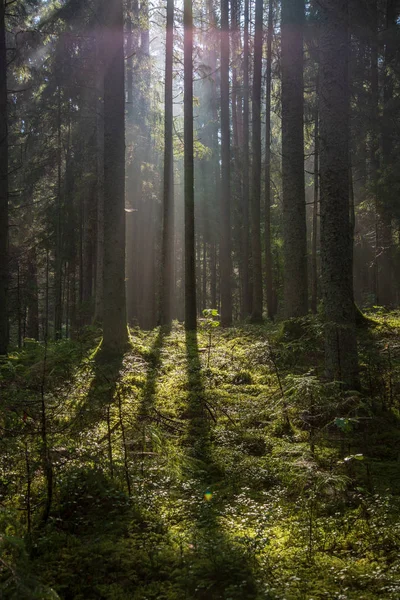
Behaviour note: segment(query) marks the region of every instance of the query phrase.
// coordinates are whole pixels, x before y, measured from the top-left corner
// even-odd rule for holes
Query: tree
[[[260,208],[261,192],[261,84],[263,32],[262,33],[263,15],[263,0],[256,0],[255,17],[254,60],[252,104],[252,191],[251,195],[252,249],[253,304],[251,317],[253,322],[258,322],[262,321],[262,310],[263,300],[261,244],[261,234],[260,230],[261,214]]]
[[[319,3],[321,8],[320,45],[320,202],[321,222],[321,268],[323,305],[325,324],[325,365],[328,378],[342,381],[348,386],[354,388],[358,386],[358,364],[355,325],[355,309],[353,297],[352,253],[352,238],[350,228],[349,193],[349,92],[348,69],[349,46],[348,31],[348,0],[323,0]]]
[[[117,352],[124,348],[128,340],[126,315],[125,278],[125,126],[124,57],[123,9],[122,0],[112,0],[104,4],[104,49],[103,53],[105,70],[104,79],[104,256],[103,323],[103,346],[106,351]]]
[[[273,278],[273,261],[271,243],[271,145],[271,98],[272,76],[272,43],[274,31],[273,22],[273,0],[269,0],[267,39],[267,59],[266,82],[266,128],[265,151],[265,264],[266,294],[268,316],[271,320],[274,316],[276,311],[275,293]]]
[[[393,68],[396,55],[395,31],[398,14],[396,0],[386,0],[386,8],[385,13],[387,37],[384,49],[383,107],[382,124],[382,172],[385,172],[387,178],[386,189],[392,187],[393,155],[393,110],[390,106],[393,102],[394,83]],[[390,195],[382,188],[378,193],[377,204],[377,227],[376,257],[377,265],[377,303],[386,306],[392,306],[394,297],[393,285],[392,210],[390,204]],[[376,65],[376,80],[378,74]]]
[[[194,212],[194,163],[193,140],[193,27],[192,0],[184,0],[184,175],[185,245],[185,327],[187,331],[195,331],[197,327],[196,316],[196,284],[195,261],[195,235]]]
[[[5,0],[0,0],[0,355],[6,354],[8,345],[8,246],[8,136],[7,113],[7,61],[5,17]]]
[[[284,294],[285,314],[287,318],[305,315],[308,309],[307,250],[305,196],[304,156],[303,111],[304,104],[303,95],[303,46],[304,0],[282,0],[281,66],[282,84],[282,170],[284,245]]]
[[[231,192],[230,179],[230,134],[229,69],[230,50],[229,35],[229,0],[221,0],[221,233],[220,256],[221,284],[221,324],[228,327],[232,321],[232,296],[231,281],[232,273],[231,240],[230,197]]]
[[[251,312],[252,296],[251,292],[249,268],[250,259],[249,228],[249,206],[250,190],[249,171],[250,167],[249,158],[249,0],[244,0],[244,38],[243,61],[243,149],[242,153],[243,183],[241,215],[243,220],[241,241],[242,263],[242,317],[246,318]]]
[[[174,0],[167,0],[166,45],[165,70],[165,100],[164,105],[165,109],[164,124],[164,175],[163,198],[163,234],[162,265],[161,316],[161,324],[170,325],[172,318],[172,308],[174,285],[174,258],[173,254],[174,226],[173,220],[174,212],[173,167],[173,35],[174,13]]]

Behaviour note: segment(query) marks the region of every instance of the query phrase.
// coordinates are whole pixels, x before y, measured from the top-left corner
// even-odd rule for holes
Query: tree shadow
[[[94,375],[84,402],[80,405],[75,416],[72,430],[80,433],[88,427],[93,427],[95,424],[104,419],[106,410],[110,407],[114,399],[117,386],[120,379],[125,353],[111,354],[105,353],[100,347],[94,358]]]
[[[152,411],[155,407],[155,402],[157,386],[157,381],[161,365],[161,354],[165,339],[170,332],[170,328],[164,327],[160,327],[154,342],[151,347],[147,358],[148,366],[141,403],[138,412],[138,416],[139,420],[149,420]]]
[[[222,525],[221,513],[229,498],[220,483],[223,476],[221,469],[214,461],[212,447],[212,432],[211,425],[215,418],[207,402],[207,397],[196,333],[186,331],[186,351],[188,382],[188,403],[187,416],[189,421],[184,444],[187,456],[184,460],[183,475],[188,496],[187,501],[190,507],[189,521],[188,525],[191,530],[192,543],[186,557],[185,597],[204,599],[211,597],[215,600],[229,598],[240,600],[257,598],[257,588],[251,564],[251,557],[247,555],[245,549],[228,536]]]

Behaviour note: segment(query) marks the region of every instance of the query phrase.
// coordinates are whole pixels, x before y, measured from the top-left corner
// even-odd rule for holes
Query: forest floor
[[[107,360],[97,348],[94,331],[78,342],[63,341],[46,348],[32,341],[11,356],[0,372],[2,440],[0,444],[1,475],[0,546],[0,597],[9,600],[51,599],[74,600],[235,600],[400,599],[400,314],[374,314],[375,323],[360,331],[360,357],[363,392],[344,392],[339,385],[321,381],[323,354],[322,325],[312,317],[284,325],[245,326],[222,330],[205,318],[197,335],[188,334],[176,323],[171,332],[131,330],[131,346],[123,356]],[[42,523],[46,500],[46,468],[51,467],[53,493],[48,521]]]

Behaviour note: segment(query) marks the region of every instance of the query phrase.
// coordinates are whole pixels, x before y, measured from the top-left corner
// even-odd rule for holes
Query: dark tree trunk
[[[165,70],[165,110],[164,151],[164,177],[163,200],[163,238],[161,283],[162,281],[161,296],[161,311],[160,320],[162,325],[170,325],[172,321],[174,292],[174,201],[173,178],[173,37],[174,15],[174,0],[167,0],[166,45]]]
[[[103,31],[99,28],[96,33],[96,60],[97,64],[96,83],[96,158],[96,186],[97,200],[96,223],[96,279],[95,300],[94,321],[101,323],[103,318],[103,288],[104,284],[103,277],[104,247],[104,75],[103,70],[104,62],[102,54],[102,50],[103,44],[102,39]]]
[[[253,322],[260,322],[262,319],[263,297],[262,274],[261,237],[260,227],[261,223],[261,212],[260,208],[261,200],[261,91],[262,57],[262,48],[263,0],[256,0],[255,17],[254,60],[252,104],[252,186],[251,201],[252,245],[251,249],[252,255],[253,299],[252,313],[251,317]]]
[[[342,381],[347,386],[354,388],[358,386],[358,364],[355,325],[355,309],[353,297],[352,246],[349,211],[349,92],[348,69],[349,48],[348,29],[348,0],[321,0],[320,76],[320,163],[321,193],[320,197],[321,213],[321,256],[322,290],[325,325],[325,356],[326,374],[329,379]]]
[[[273,260],[271,244],[271,144],[271,95],[272,73],[272,53],[273,25],[273,1],[269,0],[268,26],[267,37],[267,59],[266,82],[266,135],[265,158],[265,266],[266,288],[266,294],[268,317],[272,320],[276,312],[276,307],[273,276]]]
[[[34,246],[29,252],[27,258],[27,283],[26,301],[27,305],[27,320],[26,333],[27,337],[38,340],[39,338],[39,314],[38,291],[37,264],[36,248]]]
[[[393,136],[394,124],[391,113],[394,109],[389,106],[393,100],[394,88],[394,83],[392,69],[396,54],[396,44],[393,40],[393,31],[396,27],[398,12],[396,6],[396,0],[386,0],[386,29],[391,32],[385,45],[384,58],[385,69],[384,73],[383,92],[382,147],[382,166],[390,180],[393,170]],[[394,300],[393,287],[393,244],[392,217],[388,194],[383,192],[379,194],[377,208],[377,303],[388,307],[392,305]],[[385,187],[391,187],[388,183]]]
[[[139,8],[137,0],[129,0],[127,7],[127,27],[128,31],[127,42],[127,108],[126,133],[128,157],[127,190],[127,203],[131,212],[127,214],[126,222],[127,242],[127,304],[128,322],[138,324],[139,291],[143,286],[138,277],[139,269],[139,242],[140,218],[138,210],[141,205],[141,198],[139,176],[141,165],[140,165],[138,149],[142,147],[142,139],[139,133],[139,124],[140,118],[138,109],[139,103],[139,92],[141,85],[138,69],[138,60],[140,55],[139,46]]]
[[[229,0],[221,0],[221,116],[221,216],[220,231],[221,235],[220,250],[221,320],[222,326],[230,326],[232,322],[232,280],[231,233],[230,204],[231,187],[230,182],[230,130],[229,67],[230,53],[229,30]]]
[[[62,244],[62,137],[61,133],[62,117],[61,88],[59,83],[57,89],[57,185],[55,235],[55,260],[54,283],[54,337],[56,341],[62,338],[62,318],[63,314],[62,297],[62,273],[63,267]]]
[[[250,260],[249,241],[249,209],[250,187],[249,172],[250,174],[249,153],[249,0],[245,0],[244,11],[244,43],[243,66],[243,140],[242,163],[243,172],[242,205],[242,237],[241,235],[242,248],[242,318],[248,317],[251,312],[251,300],[250,285],[249,264]]]
[[[283,196],[284,254],[284,294],[285,314],[287,318],[305,315],[308,309],[307,248],[304,164],[303,101],[303,46],[304,0],[282,0],[282,44],[281,51],[282,87],[282,162]]]
[[[5,4],[4,0],[0,0],[0,355],[7,354],[8,340],[8,279],[9,275],[8,270],[8,138],[7,115],[7,57],[5,33]]]
[[[195,331],[197,327],[195,255],[195,234],[194,211],[194,164],[193,141],[193,31],[192,0],[184,0],[184,194],[185,216],[185,325],[186,331]]]
[[[96,215],[97,209],[96,204],[97,200],[96,185],[93,176],[88,175],[91,180],[85,191],[83,210],[84,215],[83,234],[83,266],[82,289],[82,296],[83,306],[81,307],[82,313],[82,322],[85,326],[89,324],[93,315],[93,307],[92,302],[93,296],[94,266],[95,251]]]
[[[111,0],[105,4],[105,14],[104,47],[107,51],[103,53],[105,64],[104,89],[104,247],[103,330],[103,346],[106,351],[119,352],[125,347],[128,340],[126,315],[125,276],[125,123],[124,61],[123,7],[122,0]]]
[[[311,309],[314,314],[317,314],[318,292],[318,264],[317,260],[318,238],[318,215],[319,193],[319,108],[318,110],[319,95],[318,74],[317,76],[316,95],[316,104],[314,112],[314,176],[313,174],[314,185],[312,227],[312,238],[311,261]]]

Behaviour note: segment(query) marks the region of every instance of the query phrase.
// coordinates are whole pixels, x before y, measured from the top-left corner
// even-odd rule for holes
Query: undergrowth
[[[396,599],[400,598],[400,470],[399,466],[400,318],[397,313],[374,313],[370,326],[359,331],[362,392],[344,392],[339,383],[324,383],[322,325],[314,317],[283,325],[242,326],[226,330],[203,327],[197,336],[187,335],[177,323],[169,333],[159,329],[151,332],[133,331],[129,352],[110,361],[103,356],[94,330],[78,342],[64,341],[46,347],[30,340],[0,366],[0,427],[0,596],[6,600],[54,599],[71,600],[160,600],[222,599],[227,600]]]

